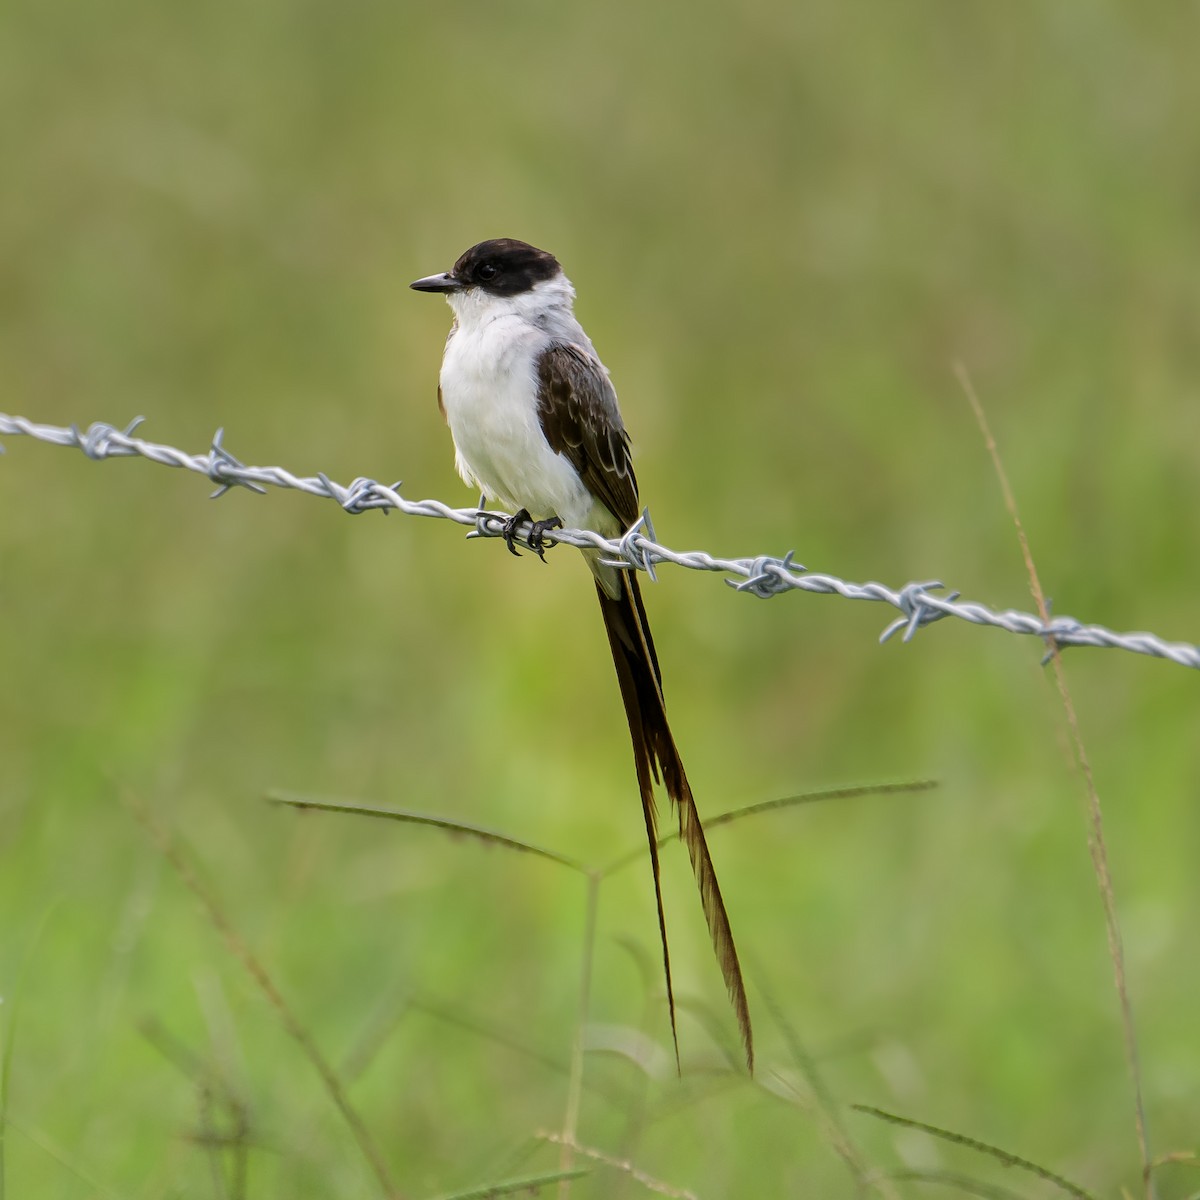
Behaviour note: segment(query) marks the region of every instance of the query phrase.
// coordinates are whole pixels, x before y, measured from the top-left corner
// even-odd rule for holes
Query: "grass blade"
[[[1011,1153],[1001,1148],[962,1134],[896,1114],[869,1105],[851,1104],[851,1109],[899,1126],[920,1131],[942,1140],[966,1147],[993,1158],[1005,1166],[1020,1169],[1056,1186],[1061,1190],[1079,1200],[1097,1200],[1093,1195],[1078,1185],[1031,1161]]]
[[[495,1197],[518,1193],[535,1194],[538,1189],[554,1183],[559,1183],[586,1176],[591,1172],[586,1168],[576,1168],[566,1171],[558,1171],[488,1184],[470,1190],[441,1195],[435,1200],[490,1200]]]
[[[745,817],[754,816],[773,811],[826,801],[881,795],[906,794],[931,790],[939,786],[936,780],[918,780],[876,785],[863,785],[826,789],[758,802],[721,813],[702,822],[704,830],[708,831],[721,826],[731,824]],[[605,877],[640,859],[643,851],[641,845],[615,858],[600,871],[601,876]],[[659,848],[678,838],[678,833],[673,831],[660,837],[657,844]]]
[[[180,851],[168,832],[140,801],[127,791],[122,791],[122,803],[143,828],[181,881],[200,903],[211,923],[235,958],[241,963],[277,1014],[284,1028],[300,1048],[320,1077],[331,1099],[353,1134],[365,1159],[374,1173],[385,1196],[398,1200],[401,1194],[392,1180],[387,1163],[358,1112],[351,1104],[341,1081],[305,1026],[287,1003],[267,970],[242,939],[216,898]]]
[[[453,836],[466,836],[493,846],[533,855],[559,864],[582,873],[587,873],[587,869],[579,862],[567,856],[474,823],[455,820],[415,810],[384,808],[345,801],[311,798],[284,792],[274,792],[267,796],[268,802],[302,811],[309,810],[378,818],[439,829]]]
[[[1109,953],[1114,975],[1125,1053],[1133,1091],[1135,1132],[1141,1160],[1143,1190],[1147,1200],[1155,1195],[1152,1161],[1145,1109],[1138,1043],[1127,981],[1123,944],[1105,838],[1102,807],[1062,663],[1060,649],[1053,639],[1047,639],[1050,659],[1078,765],[1083,780],[1087,802],[1088,847],[1102,903]],[[956,373],[983,436],[1008,511],[1016,531],[1033,598],[1042,621],[1049,622],[1049,610],[1009,481],[982,405],[964,366],[957,364]]]

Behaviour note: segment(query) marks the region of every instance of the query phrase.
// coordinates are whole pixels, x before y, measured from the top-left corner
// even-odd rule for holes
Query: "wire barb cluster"
[[[789,552],[782,557],[719,558],[702,551],[678,552],[658,543],[647,510],[621,539],[608,539],[588,530],[560,529],[545,533],[545,543],[599,550],[612,566],[645,571],[654,580],[656,564],[670,563],[683,568],[724,574],[730,587],[766,599],[793,590],[885,603],[900,612],[879,637],[883,643],[902,631],[902,641],[910,641],[921,628],[948,617],[1043,639],[1049,657],[1054,647],[1087,646],[1112,648],[1159,658],[1200,670],[1200,645],[1168,641],[1148,632],[1118,632],[1061,615],[1046,621],[1034,614],[1011,610],[997,611],[978,603],[964,601],[938,581],[911,582],[896,590],[876,582],[856,583],[832,575],[810,572]],[[27,436],[49,444],[77,448],[94,460],[134,456],[207,476],[216,485],[215,498],[238,486],[263,494],[269,486],[290,489],[333,500],[349,513],[396,510],[410,516],[443,518],[471,528],[468,537],[503,537],[507,514],[477,508],[457,509],[435,500],[410,501],[399,495],[400,482],[387,486],[367,478],[357,478],[344,487],[322,473],[302,478],[280,467],[246,466],[223,446],[223,430],[218,430],[207,453],[196,455],[134,436],[142,417],[122,429],[98,422],[86,429],[50,425],[0,413],[0,436]]]

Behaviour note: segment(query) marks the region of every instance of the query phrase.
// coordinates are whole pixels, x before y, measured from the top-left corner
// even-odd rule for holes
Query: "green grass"
[[[147,416],[146,437],[201,451],[218,425],[243,461],[405,482],[405,494],[467,504],[432,391],[449,312],[405,288],[484,236],[517,235],[554,249],[581,291],[580,314],[613,373],[635,444],[639,480],[663,542],[730,555],[795,550],[809,568],[895,584],[934,576],[993,606],[1030,607],[1021,553],[953,364],[965,364],[987,409],[1054,612],[1195,641],[1200,359],[1196,13],[1184,6],[917,4],[858,10],[830,3],[546,5],[76,4],[14,0],[0,17],[0,363],[4,410],[63,424]],[[431,1197],[553,1174],[572,1080],[587,884],[558,866],[414,827],[268,806],[273,790],[428,812],[603,865],[639,841],[641,820],[617,692],[583,566],[567,551],[521,562],[443,522],[346,516],[298,495],[233,493],[210,505],[203,479],[7,439],[0,472],[0,972],[6,1197],[380,1196],[378,1177],[273,1007],[119,798],[134,794],[165,828],[335,1072],[405,1197]],[[648,1077],[627,1052],[584,1055],[576,1137],[591,1150],[696,1196],[853,1196],[856,1172],[910,1172],[884,1195],[947,1194],[914,1176],[940,1170],[1033,1197],[1056,1190],[969,1148],[849,1110],[860,1103],[1001,1148],[1106,1197],[1142,1191],[1131,1093],[1079,778],[1039,644],[949,622],[879,648],[883,611],[804,595],[757,602],[698,574],[666,569],[647,595],[676,732],[704,815],[824,787],[935,777],[934,792],[807,805],[713,831],[711,845],[747,973],[761,1069],[758,1087],[728,1070],[734,1033],[683,853],[664,853],[685,1078]],[[1104,811],[1154,1155],[1196,1150],[1200,743],[1192,674],[1135,656],[1076,649],[1064,661]],[[628,1051],[640,1032],[669,1054],[648,871],[637,863],[600,889],[589,1018]],[[646,1195],[630,1170],[578,1155],[571,1197]],[[1197,1170],[1181,1161],[1157,1171],[1160,1197],[1195,1194]],[[211,1140],[244,1118],[245,1181]]]

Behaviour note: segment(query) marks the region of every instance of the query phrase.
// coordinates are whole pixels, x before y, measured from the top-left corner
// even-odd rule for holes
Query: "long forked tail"
[[[747,998],[732,932],[689,783],[666,717],[661,681],[661,674],[636,576],[631,571],[619,571],[620,595],[613,599],[598,580],[596,586],[628,721],[651,858],[671,1025],[678,1069],[679,1058],[674,998],[660,878],[654,782],[661,778],[678,816],[680,838],[687,847],[713,946],[736,1016],[749,1070],[753,1073],[753,1041]]]

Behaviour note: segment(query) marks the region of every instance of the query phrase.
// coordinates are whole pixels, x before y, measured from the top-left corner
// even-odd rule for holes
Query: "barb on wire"
[[[959,591],[948,592],[940,581],[911,582],[896,590],[876,582],[857,583],[810,571],[794,560],[794,554],[721,559],[702,551],[678,552],[658,543],[647,510],[638,521],[621,539],[608,539],[588,530],[561,529],[545,532],[545,544],[563,544],[599,551],[612,566],[645,571],[654,579],[656,564],[670,563],[683,568],[724,574],[728,585],[763,599],[794,590],[885,603],[901,614],[881,633],[881,643],[903,630],[902,640],[910,641],[921,628],[948,617],[1042,639],[1048,647],[1090,646],[1121,649],[1200,670],[1200,645],[1168,641],[1148,632],[1118,632],[1063,615],[1043,622],[1037,615],[1013,610],[997,611],[978,603],[961,601]],[[97,422],[87,430],[44,424],[0,413],[0,436],[27,436],[52,445],[80,448],[92,460],[137,456],[207,476],[218,485],[214,498],[238,485],[263,494],[268,486],[290,489],[333,500],[349,513],[397,510],[407,515],[447,519],[471,528],[470,537],[502,537],[507,514],[477,508],[457,509],[436,500],[409,501],[399,494],[400,483],[386,486],[368,478],[357,478],[346,488],[322,473],[302,478],[280,467],[246,466],[223,446],[223,430],[218,430],[208,453],[197,455],[133,436],[143,418],[138,418],[123,429]]]

